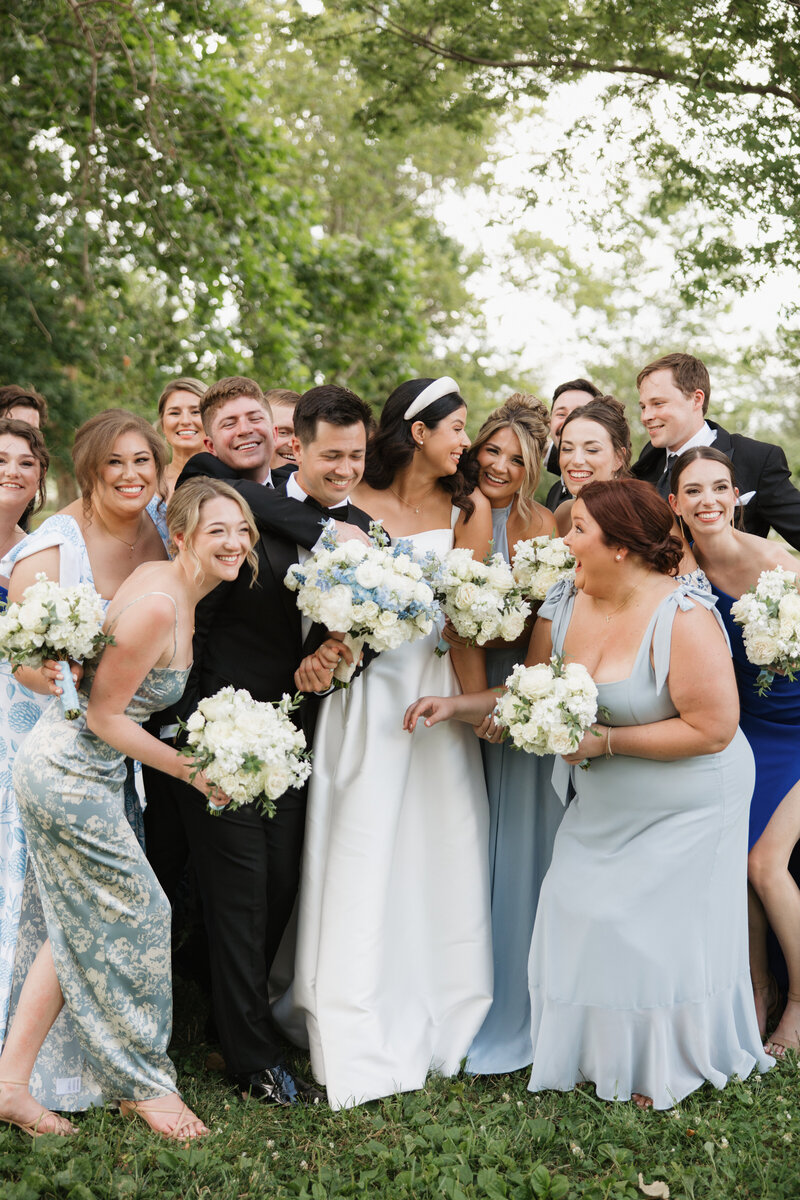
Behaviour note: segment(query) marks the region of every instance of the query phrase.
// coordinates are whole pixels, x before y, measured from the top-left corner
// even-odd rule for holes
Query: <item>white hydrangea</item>
[[[576,750],[584,733],[597,719],[597,687],[585,667],[574,662],[565,666],[561,657],[554,654],[549,664],[538,664],[531,667],[517,665],[506,681],[506,691],[498,699],[494,712],[496,722],[504,728],[516,747],[537,755],[572,753]]]
[[[94,658],[112,638],[102,632],[105,614],[101,598],[88,583],[65,587],[38,573],[35,583],[25,590],[21,601],[10,604],[0,618],[0,656],[9,660],[13,669],[21,665],[38,667],[47,659],[69,659],[80,660]]]
[[[433,590],[423,578],[423,571],[410,552],[408,543],[401,542],[393,547],[378,523],[373,523],[370,532],[372,544],[368,547],[356,540],[338,544],[334,524],[330,523],[325,530],[320,547],[303,563],[290,567],[285,578],[286,586],[297,593],[297,605],[303,614],[332,631],[344,634],[355,659],[351,667],[342,660],[334,673],[337,682],[346,683],[352,675],[364,644],[379,652],[392,649],[430,633],[437,612]]]
[[[550,587],[559,580],[574,577],[575,560],[562,538],[541,536],[515,543],[513,574],[516,582],[530,599],[540,601],[544,599]]]
[[[458,548],[449,551],[441,560],[430,560],[426,565],[426,574],[435,591],[444,612],[459,635],[469,641],[482,645],[493,639],[514,640],[520,636],[531,610],[514,578],[510,567],[500,554],[495,554],[484,563],[475,560],[469,550]]]
[[[768,690],[779,671],[793,679],[800,668],[800,598],[797,585],[797,574],[777,566],[773,569],[761,573],[756,585],[731,605],[731,616],[742,627],[744,647],[748,659],[752,664],[761,668],[755,685],[760,695]]]
[[[290,788],[301,786],[311,772],[310,756],[306,748],[305,735],[292,722],[288,714],[298,705],[286,694],[278,705],[255,701],[247,691],[227,686],[211,697],[203,699],[186,723],[187,745],[179,751],[193,760],[194,766],[231,798],[231,810],[254,801],[267,816],[275,815],[274,801]]]

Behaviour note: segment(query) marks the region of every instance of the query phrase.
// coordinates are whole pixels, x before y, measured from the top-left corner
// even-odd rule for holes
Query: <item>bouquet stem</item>
[[[60,677],[59,681],[62,692],[60,698],[65,717],[69,720],[75,720],[80,714],[80,705],[76,687],[71,670],[69,660],[60,660]]]
[[[352,665],[348,663],[341,657],[333,673],[333,677],[340,685],[347,686],[352,679],[359,662],[364,647],[365,639],[352,636],[346,632],[343,637],[343,643],[351,652],[353,659]]]

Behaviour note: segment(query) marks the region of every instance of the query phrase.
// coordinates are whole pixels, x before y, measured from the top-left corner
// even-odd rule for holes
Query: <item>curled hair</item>
[[[524,477],[518,492],[518,506],[521,517],[526,522],[530,519],[534,495],[540,479],[542,458],[549,433],[549,415],[546,405],[533,396],[515,392],[502,406],[494,411],[484,422],[468,453],[469,462],[477,463],[477,456],[482,447],[504,428],[510,429],[517,437],[524,466]]]
[[[654,570],[664,575],[675,575],[683,554],[682,542],[673,533],[673,515],[669,506],[652,485],[634,478],[621,478],[608,481],[592,481],[582,489],[578,498],[601,528],[604,541],[609,546],[626,548]]]
[[[722,452],[712,446],[700,446],[691,448],[678,456],[673,466],[670,478],[670,491],[673,495],[677,495],[681,477],[685,470],[694,462],[699,460],[716,462],[725,469],[730,478],[732,489],[737,490],[736,476],[732,461]],[[742,507],[737,505],[733,522],[735,527],[744,529],[744,516]],[[679,516],[678,521],[683,529],[683,522]]]
[[[710,380],[708,370],[703,362],[691,355],[683,353],[669,353],[646,365],[639,373],[636,380],[637,388],[640,388],[645,378],[659,370],[667,370],[671,372],[674,384],[687,398],[698,390],[702,391],[704,396],[702,409],[704,416],[707,412],[710,396]]]
[[[226,377],[213,383],[205,392],[201,400],[201,418],[206,435],[210,435],[212,421],[219,408],[229,401],[241,397],[253,399],[265,409],[271,422],[272,418],[271,410],[262,390],[256,381],[247,377]]]
[[[168,382],[164,388],[158,400],[158,413],[159,423],[163,418],[165,407],[170,396],[179,391],[191,393],[201,399],[207,390],[205,385],[198,379],[193,377],[179,377]]]
[[[364,481],[376,490],[384,490],[390,487],[397,473],[411,462],[417,450],[411,431],[413,424],[420,421],[432,431],[445,418],[467,404],[458,392],[449,393],[426,407],[411,420],[405,420],[404,413],[408,407],[434,379],[419,378],[403,382],[391,393],[382,410],[378,427],[367,446]],[[464,455],[454,474],[441,477],[438,482],[442,489],[450,495],[453,505],[465,512],[467,521],[471,516],[475,507],[470,495],[477,483],[477,471],[473,462],[465,463]]]
[[[252,512],[245,499],[225,481],[209,477],[195,477],[188,480],[175,490],[167,505],[166,514],[170,553],[174,556],[177,551],[174,539],[177,533],[183,535],[185,549],[195,562],[195,581],[202,579],[202,569],[193,548],[193,540],[202,515],[203,506],[208,502],[220,497],[232,500],[237,504],[248,527],[250,538],[250,548],[246,557],[252,573],[251,586],[255,583],[258,573],[258,559],[254,548],[259,536]]]
[[[23,420],[8,418],[0,416],[0,436],[8,435],[24,440],[28,444],[31,454],[39,464],[39,482],[35,504],[29,511],[37,512],[43,507],[46,497],[46,476],[49,465],[49,454],[46,448],[42,435],[38,429]]]
[[[124,434],[131,432],[138,434],[147,445],[154,459],[156,470],[156,494],[163,495],[166,490],[164,476],[167,459],[166,447],[161,437],[143,417],[122,409],[107,409],[86,421],[76,432],[73,444],[72,455],[76,478],[82,495],[84,512],[88,515],[91,508],[91,499],[99,477],[100,470],[110,454],[117,439]]]
[[[622,465],[615,474],[615,479],[629,474],[631,458],[631,440],[630,429],[623,404],[612,395],[605,395],[569,412],[560,430],[559,437],[559,449],[566,428],[573,420],[580,419],[591,420],[603,427],[609,436],[614,452],[622,457]]]

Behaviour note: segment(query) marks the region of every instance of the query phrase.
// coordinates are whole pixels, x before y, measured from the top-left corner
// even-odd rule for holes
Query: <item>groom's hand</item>
[[[314,653],[305,657],[294,674],[296,689],[302,692],[327,692],[332,685],[334,671],[341,657],[349,664],[353,664],[353,656],[348,647],[334,637],[329,637]]]
[[[339,543],[349,540],[357,540],[368,546],[372,545],[371,541],[366,533],[356,525],[350,523],[339,521],[334,522]]]

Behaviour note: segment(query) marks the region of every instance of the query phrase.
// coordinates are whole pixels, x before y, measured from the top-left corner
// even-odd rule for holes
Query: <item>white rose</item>
[[[779,623],[781,637],[791,637],[795,635],[800,627],[800,594],[793,592],[782,597],[779,606]]]
[[[378,587],[382,581],[383,573],[381,565],[372,561],[367,560],[360,563],[355,570],[355,580],[362,588],[371,589]]]
[[[554,690],[556,682],[548,665],[544,664],[538,664],[524,669],[516,682],[516,688],[522,696],[533,700],[550,695]]]
[[[462,609],[470,609],[476,601],[479,595],[479,589],[475,584],[467,582],[461,585],[456,591],[454,598],[454,602],[457,608]]]
[[[778,639],[774,636],[766,633],[757,633],[746,638],[746,652],[748,660],[755,665],[766,667],[777,660],[779,653]]]
[[[566,727],[562,726],[551,730],[549,737],[549,743],[552,753],[559,755],[568,754],[576,750],[577,744],[574,733]]]

